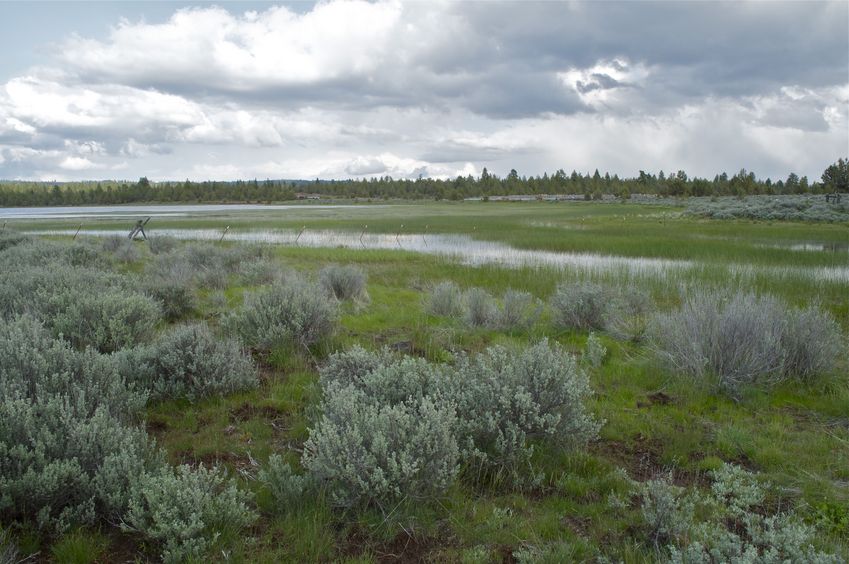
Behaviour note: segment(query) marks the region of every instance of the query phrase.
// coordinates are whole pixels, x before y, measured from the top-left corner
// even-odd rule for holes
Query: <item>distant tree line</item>
[[[272,202],[292,200],[309,195],[338,198],[458,200],[471,197],[487,197],[499,195],[577,195],[587,199],[602,199],[606,194],[628,200],[633,193],[667,197],[821,193],[849,191],[849,159],[842,158],[826,169],[819,182],[809,182],[808,178],[792,173],[785,180],[757,179],[755,174],[744,169],[730,177],[727,173],[718,174],[713,179],[690,177],[683,170],[667,175],[662,171],[655,175],[641,170],[636,178],[621,178],[617,175],[601,174],[596,170],[593,174],[567,173],[561,169],[550,175],[521,177],[515,169],[502,179],[484,168],[479,178],[469,175],[444,180],[427,178],[409,179],[394,179],[389,176],[359,180],[307,181],[272,180],[258,181],[151,182],[145,177],[134,183],[112,181],[56,183],[9,181],[0,182],[0,207],[108,204],[147,202],[175,203],[180,202]]]

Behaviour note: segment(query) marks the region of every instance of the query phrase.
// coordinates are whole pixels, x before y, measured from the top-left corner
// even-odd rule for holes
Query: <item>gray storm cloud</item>
[[[849,143],[849,35],[846,2],[798,3],[765,2],[715,3],[424,3],[331,1],[296,12],[280,5],[261,12],[234,13],[235,8],[179,8],[164,22],[117,21],[105,38],[81,37],[70,29],[55,51],[26,75],[6,77],[0,91],[0,176],[30,178],[149,177],[153,178],[268,177],[448,176],[473,173],[485,166],[501,175],[514,168],[527,175],[562,169],[605,170],[631,176],[639,169],[683,169],[702,176],[746,167],[761,175],[816,174],[843,153]]]

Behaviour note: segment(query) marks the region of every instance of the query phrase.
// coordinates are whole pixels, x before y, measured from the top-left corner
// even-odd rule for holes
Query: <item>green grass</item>
[[[661,369],[645,346],[618,342],[601,335],[609,354],[601,367],[591,373],[594,413],[605,422],[600,439],[583,452],[563,452],[539,444],[533,463],[544,479],[538,487],[526,492],[491,490],[460,481],[434,506],[406,508],[400,523],[369,512],[341,513],[316,498],[293,511],[276,507],[255,479],[259,466],[277,451],[296,465],[319,399],[317,367],[329,352],[358,343],[370,348],[392,345],[436,361],[446,360],[451,350],[478,351],[494,343],[527,343],[546,335],[579,353],[588,335],[553,329],[547,314],[530,330],[511,334],[489,330],[470,330],[458,322],[425,314],[422,304],[428,286],[451,279],[463,288],[482,287],[499,296],[508,288],[523,289],[546,301],[560,281],[593,278],[616,284],[631,278],[620,274],[590,275],[582,272],[527,268],[467,267],[438,257],[401,251],[298,248],[274,247],[274,259],[289,268],[314,273],[329,263],[356,264],[368,273],[369,305],[344,305],[339,335],[310,353],[282,348],[261,359],[262,385],[256,391],[195,403],[166,401],[148,408],[147,427],[173,463],[223,464],[232,470],[243,486],[256,492],[260,520],[230,554],[234,561],[266,562],[423,560],[456,562],[501,561],[523,548],[551,561],[589,561],[602,554],[616,561],[637,562],[656,560],[655,548],[646,544],[637,510],[611,510],[607,495],[628,493],[620,468],[634,479],[645,479],[665,469],[674,469],[681,483],[704,488],[710,470],[729,460],[757,471],[777,486],[772,504],[796,508],[806,521],[821,524],[817,542],[849,559],[849,533],[842,523],[849,507],[849,386],[843,374],[811,386],[787,384],[771,391],[753,390],[736,401],[677,378]],[[462,233],[523,248],[696,260],[704,265],[669,278],[652,277],[631,279],[649,290],[661,308],[676,304],[681,285],[725,286],[774,293],[793,304],[821,303],[849,328],[849,287],[844,283],[826,283],[799,276],[728,277],[728,263],[776,267],[849,267],[849,253],[795,252],[768,246],[801,242],[845,241],[849,235],[847,225],[707,221],[681,217],[675,208],[623,204],[441,203],[266,213],[234,217],[207,217],[151,221],[151,230],[168,227],[207,228],[231,225],[231,229],[280,228],[338,229],[395,232],[403,222],[405,232]],[[107,549],[97,534],[75,533],[55,541],[50,550],[65,562],[91,561]],[[246,289],[232,284],[225,291],[230,307],[237,308]],[[99,228],[123,228],[127,222],[85,221]],[[62,228],[63,222],[28,223],[23,228]],[[202,296],[199,316],[209,316],[207,296]]]

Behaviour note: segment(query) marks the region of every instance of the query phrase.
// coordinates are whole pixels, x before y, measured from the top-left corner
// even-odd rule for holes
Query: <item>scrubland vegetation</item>
[[[651,275],[531,268],[472,267],[441,258],[401,251],[325,249],[183,242],[153,235],[149,242],[86,238],[37,238],[6,231],[0,241],[0,563],[24,559],[84,562],[116,561],[565,562],[844,562],[849,556],[849,385],[847,283],[785,274],[779,268],[846,268],[849,258],[800,254],[763,245],[742,250],[718,235],[770,241],[807,229],[808,237],[839,239],[843,225],[697,224],[695,219],[671,219],[660,209],[609,204],[583,208],[581,217],[535,203],[510,213],[531,233],[500,227],[503,237],[520,247],[613,252],[636,255],[651,241],[657,257],[675,257],[683,225],[699,229],[689,257],[706,261],[692,270]],[[496,216],[474,217],[477,237],[496,238]],[[446,231],[459,225],[458,217],[408,219]],[[764,270],[742,276],[726,268],[742,261]],[[606,239],[593,232],[603,220]]]

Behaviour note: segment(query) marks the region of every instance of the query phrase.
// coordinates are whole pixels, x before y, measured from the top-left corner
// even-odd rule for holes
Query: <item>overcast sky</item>
[[[591,172],[596,168],[629,177],[643,171],[680,170],[702,177],[747,168],[761,177],[784,178],[792,171],[818,179],[826,166],[849,153],[849,1],[830,2],[449,2],[189,3],[156,2],[70,3],[0,3],[0,179],[131,179],[342,178],[389,175],[396,177],[478,175],[484,166],[502,176],[512,168],[527,175],[558,170]]]

